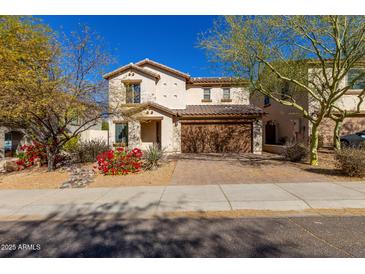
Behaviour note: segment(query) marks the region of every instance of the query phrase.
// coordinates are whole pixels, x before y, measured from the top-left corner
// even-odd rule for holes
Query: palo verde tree
[[[365,54],[364,36],[365,32],[365,16],[237,16],[233,17],[229,16],[215,22],[215,26],[201,37],[200,45],[207,50],[211,61],[220,63],[228,73],[235,76],[239,79],[249,79],[252,92],[264,95],[284,105],[293,107],[309,120],[311,127],[310,150],[311,154],[310,161],[311,165],[318,165],[317,149],[318,145],[318,128],[325,117],[339,119],[348,115],[339,105],[341,99],[356,81],[363,77],[365,73],[359,73],[351,82],[346,82],[345,78],[349,70],[362,60]],[[354,110],[350,113],[358,112],[365,92],[360,92],[358,96],[359,100],[359,108]]]
[[[347,84],[344,89],[345,94],[351,87],[352,91],[352,108],[347,108],[342,104],[338,104],[333,106],[333,111],[331,111],[329,116],[335,123],[333,135],[333,144],[334,148],[338,150],[341,149],[340,132],[343,122],[345,118],[356,117],[363,109],[364,105],[365,87],[364,89],[365,79],[365,62],[357,62],[353,69],[353,73],[349,74],[347,80]]]
[[[96,124],[103,114],[103,82],[100,76],[105,65],[109,64],[110,55],[104,48],[100,37],[95,34],[87,27],[81,26],[79,30],[61,38],[55,36],[53,31],[34,18],[26,17],[12,17],[2,16],[0,20],[0,87],[0,122],[15,127],[23,128],[30,137],[46,147],[49,171],[55,169],[56,159],[65,143]]]

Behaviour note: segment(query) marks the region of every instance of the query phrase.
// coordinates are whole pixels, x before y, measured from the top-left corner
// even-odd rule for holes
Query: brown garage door
[[[243,153],[252,151],[252,123],[182,123],[181,128],[181,147],[183,153],[220,153],[224,152],[229,153]]]

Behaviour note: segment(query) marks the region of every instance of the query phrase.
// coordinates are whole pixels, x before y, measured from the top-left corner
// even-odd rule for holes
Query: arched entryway
[[[272,121],[268,121],[265,126],[265,144],[276,144],[276,126],[274,122]]]

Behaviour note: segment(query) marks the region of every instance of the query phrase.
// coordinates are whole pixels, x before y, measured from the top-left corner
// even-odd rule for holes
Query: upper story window
[[[223,88],[223,99],[225,100],[229,100],[231,99],[230,88]]]
[[[141,103],[140,92],[141,94],[140,84],[138,83],[125,83],[126,89],[126,103]]]
[[[282,87],[281,92],[281,99],[285,99],[283,100],[290,98],[292,95],[290,90],[290,86],[288,82],[285,82]]]
[[[204,100],[211,100],[211,90],[208,88],[204,88],[204,92],[203,97]]]
[[[364,69],[357,68],[353,68],[349,70],[347,77],[347,83],[352,86],[351,89],[365,89],[365,73]]]
[[[270,98],[269,96],[264,96],[264,105],[265,107],[270,106],[271,103]]]

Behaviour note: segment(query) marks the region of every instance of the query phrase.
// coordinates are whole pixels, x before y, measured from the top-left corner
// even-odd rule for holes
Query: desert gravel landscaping
[[[11,173],[2,175],[0,175],[0,189],[56,189],[60,187],[62,183],[68,179],[69,175],[67,172],[58,170],[52,172],[48,172],[46,166],[41,168],[33,168]]]
[[[139,173],[126,175],[127,176],[119,175],[115,176],[98,174],[94,180],[88,187],[108,187],[131,186],[138,186],[169,185],[176,165],[176,161],[170,161],[172,162],[164,163],[162,166],[155,170],[149,171],[144,171]]]
[[[70,179],[70,174],[65,170],[60,169],[52,172],[47,172],[47,167],[38,168],[34,167],[32,168],[21,171],[0,175],[0,189],[57,189]],[[137,174],[121,175],[111,176],[113,175],[108,175],[96,174],[93,181],[87,185],[88,188],[99,187],[109,187],[132,186],[142,186],[165,185],[170,184],[172,175],[174,171],[176,163],[175,161],[170,161],[162,164],[158,169],[149,171],[143,171]],[[84,164],[79,167],[92,169],[94,164]]]

